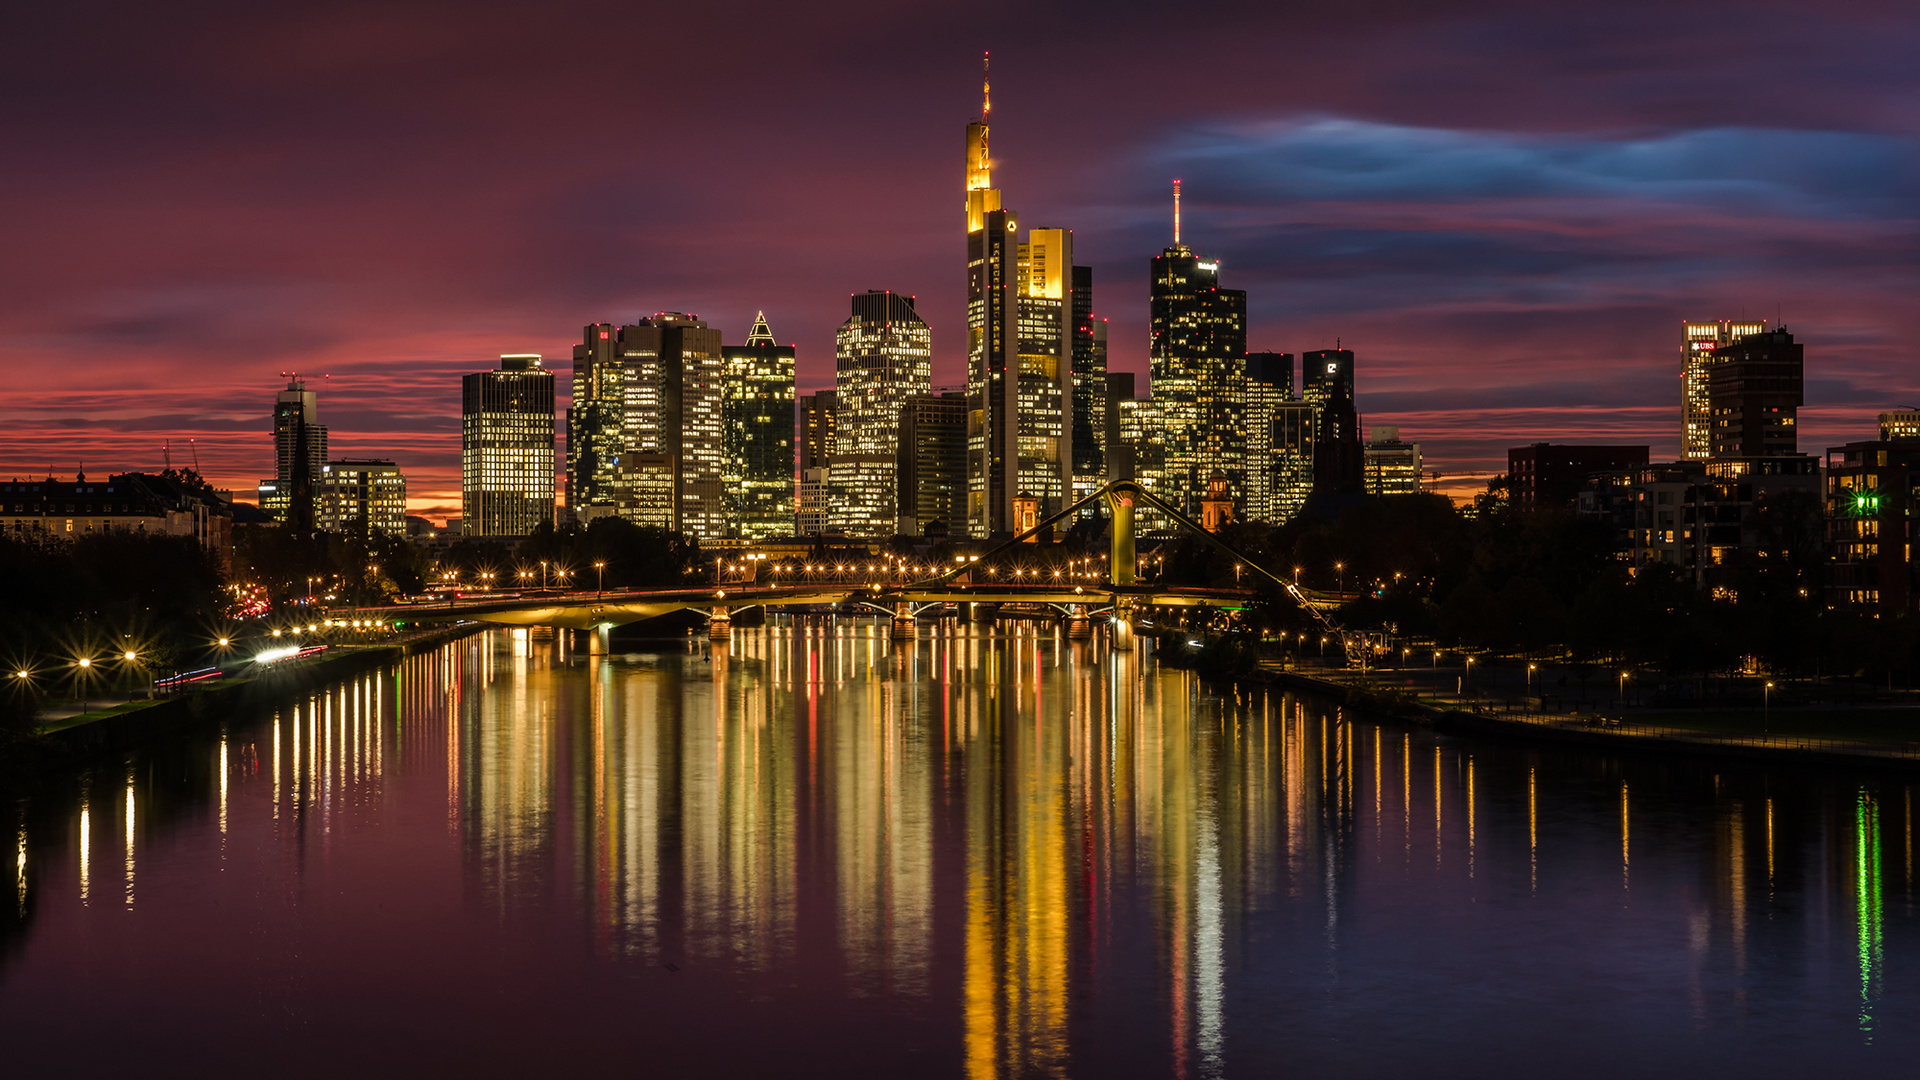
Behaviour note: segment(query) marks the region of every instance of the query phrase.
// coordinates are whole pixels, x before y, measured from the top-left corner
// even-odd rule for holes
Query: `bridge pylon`
[[[731,639],[731,609],[724,605],[715,605],[710,609],[709,628],[709,637],[711,641],[727,641]]]
[[[914,640],[917,636],[917,626],[910,602],[903,600],[896,602],[891,625],[891,635],[894,640]]]

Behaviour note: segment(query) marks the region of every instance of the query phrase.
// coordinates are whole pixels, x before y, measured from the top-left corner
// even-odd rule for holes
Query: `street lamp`
[[[1765,681],[1763,688],[1763,735],[1770,735],[1770,692],[1774,685],[1773,681]]]
[[[1535,671],[1537,670],[1537,664],[1530,662],[1527,666],[1527,687],[1530,692],[1531,680]]]
[[[1628,678],[1628,672],[1622,672],[1619,679],[1620,695],[1619,701],[1620,707],[1624,710],[1625,706],[1624,693],[1624,685]]]
[[[604,561],[597,561],[593,564],[596,569],[597,575],[597,592],[604,592],[604,570],[606,565]]]
[[[1336,568],[1339,592],[1344,593],[1344,562],[1336,562]]]

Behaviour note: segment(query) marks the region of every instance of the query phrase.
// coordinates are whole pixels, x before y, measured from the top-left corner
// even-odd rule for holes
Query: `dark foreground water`
[[[1311,699],[1209,692],[1188,674],[1033,632],[942,628],[899,650],[871,623],[737,631],[731,650],[680,645],[593,662],[550,641],[489,632],[182,745],[103,765],[42,790],[10,812],[17,880],[0,921],[0,1075],[78,1075],[692,1075],[1083,1076],[1913,1075],[1920,1045],[1911,794],[1906,778],[1552,752],[1352,720]]]

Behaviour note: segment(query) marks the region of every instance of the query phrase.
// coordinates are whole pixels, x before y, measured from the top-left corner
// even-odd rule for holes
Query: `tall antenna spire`
[[[1176,247],[1180,244],[1181,226],[1180,212],[1181,182],[1177,177],[1173,181],[1173,240]]]
[[[983,97],[982,124],[987,123],[990,118],[990,52],[983,50]]]

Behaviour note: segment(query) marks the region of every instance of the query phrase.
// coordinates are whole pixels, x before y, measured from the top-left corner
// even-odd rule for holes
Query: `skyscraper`
[[[1107,443],[1106,416],[1106,320],[1095,316],[1093,309],[1092,269],[1084,266],[1074,266],[1072,287],[1072,420],[1073,500],[1077,501],[1105,483]]]
[[[627,329],[606,322],[585,326],[581,343],[574,345],[570,403],[566,418],[567,485],[565,495],[567,505],[581,521],[615,513],[617,469],[622,447],[624,407],[623,364]]]
[[[1246,480],[1246,519],[1279,524],[1298,512],[1312,491],[1313,478],[1314,405],[1293,397],[1293,355],[1289,353],[1255,352],[1247,356],[1246,425],[1247,453]]]
[[[317,498],[328,451],[328,429],[317,422],[317,397],[297,374],[288,373],[289,385],[277,394],[273,416],[276,466],[275,479],[260,482],[260,503],[262,511],[300,531],[313,531],[317,522]]]
[[[632,520],[675,530],[699,540],[716,540],[726,536],[722,431],[724,362],[720,334],[695,316],[664,311],[621,329],[622,383],[622,430],[620,458],[616,474],[617,511]]]
[[[1301,367],[1304,399],[1316,406],[1314,488],[1315,492],[1358,493],[1363,491],[1364,456],[1356,407],[1354,352],[1337,348],[1303,353]]]
[[[795,352],[794,347],[777,345],[763,314],[758,313],[744,345],[723,347],[725,374],[723,401],[724,491],[729,535],[751,541],[791,534],[795,528],[794,426]]]
[[[936,522],[947,529],[950,536],[961,527],[966,503],[966,461],[967,397],[962,391],[910,396],[901,409],[897,474],[899,520],[895,530],[898,535],[921,536]]]
[[[836,436],[828,474],[828,526],[834,531],[862,537],[891,537],[897,524],[895,467],[898,449],[900,410],[909,397],[930,391],[931,331],[915,310],[914,297],[878,290],[852,296],[850,317],[836,332]]]
[[[801,397],[801,420],[802,438],[800,466],[802,470],[825,468],[830,464],[834,452],[837,432],[835,390],[824,390]]]
[[[1747,334],[1708,353],[1708,396],[1711,421],[1711,457],[1716,458],[1787,456],[1797,454],[1797,407],[1804,403],[1804,349],[1784,327]]]
[[[544,369],[538,355],[502,354],[499,370],[469,374],[463,378],[462,453],[463,536],[524,536],[552,518],[555,499],[555,402],[553,373]]]
[[[1765,332],[1765,320],[1755,322],[1722,320],[1708,323],[1683,323],[1683,357],[1682,380],[1683,411],[1682,458],[1702,461],[1713,454],[1713,423],[1709,394],[1709,367],[1714,351],[1744,336]]]
[[[1215,471],[1223,473],[1236,503],[1243,503],[1245,490],[1246,297],[1243,291],[1222,289],[1219,284],[1219,262],[1200,259],[1180,239],[1179,181],[1175,181],[1174,242],[1150,262],[1150,385],[1165,433],[1165,457],[1156,475],[1142,477],[1154,492],[1191,516],[1199,514],[1200,502]]]
[[[980,120],[967,126],[965,171],[968,274],[968,531],[977,537],[1011,531],[1015,500],[1032,499],[1042,517],[1064,508],[1073,486],[1074,301],[1075,275],[1070,229],[1034,229],[1020,242],[1018,215],[1002,207],[1001,191],[992,187],[989,145],[990,95],[986,96]],[[1087,272],[1085,304],[1091,317],[1091,275]],[[1092,359],[1090,338],[1083,351]]]

